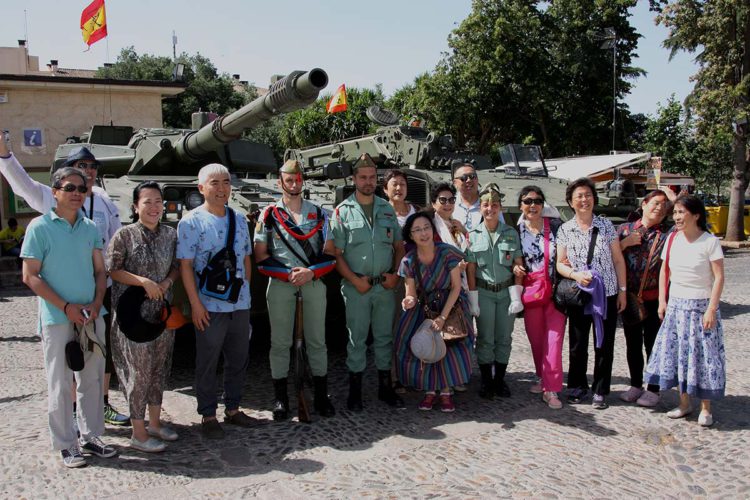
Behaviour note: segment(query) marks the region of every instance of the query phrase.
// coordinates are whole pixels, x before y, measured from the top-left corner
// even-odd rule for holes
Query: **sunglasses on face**
[[[473,180],[477,179],[477,175],[475,173],[471,173],[469,174],[465,174],[455,178],[455,179],[460,180],[463,182],[465,182],[469,180]]]
[[[99,164],[94,162],[79,162],[76,164],[76,168],[83,169],[93,169],[95,170],[99,168]]]
[[[540,198],[524,198],[526,199],[522,199],[522,203],[527,206],[534,205],[538,205],[540,206],[544,204],[544,200]]]
[[[451,204],[455,204],[456,200],[456,196],[447,197],[443,197],[441,196],[437,198],[437,201],[442,205]]]
[[[71,193],[77,190],[79,193],[83,194],[87,192],[87,187],[84,185],[78,185],[71,183],[69,183],[62,186],[59,185],[55,186],[57,190],[58,189],[63,191],[67,193]]]

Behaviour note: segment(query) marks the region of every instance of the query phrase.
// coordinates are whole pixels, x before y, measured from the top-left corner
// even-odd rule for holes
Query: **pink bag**
[[[550,227],[548,219],[544,217],[544,265],[541,270],[526,274],[523,282],[524,290],[521,298],[525,308],[530,308],[539,307],[547,304],[551,298],[552,294],[552,284],[548,276],[549,256],[549,235]]]

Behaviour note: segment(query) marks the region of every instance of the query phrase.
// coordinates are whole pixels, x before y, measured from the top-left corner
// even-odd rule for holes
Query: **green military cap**
[[[501,203],[504,196],[501,192],[499,186],[495,183],[490,183],[482,189],[479,195],[481,201],[488,201],[492,203],[496,202]]]
[[[288,159],[282,166],[279,171],[279,173],[296,174],[302,174],[303,172],[302,165],[298,160]]]
[[[363,153],[358,159],[355,163],[353,167],[353,171],[356,172],[360,168],[378,168],[374,162],[369,154]]]

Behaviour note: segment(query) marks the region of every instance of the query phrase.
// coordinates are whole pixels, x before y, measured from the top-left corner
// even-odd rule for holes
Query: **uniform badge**
[[[307,214],[307,219],[310,220],[317,220],[317,215],[314,213],[311,212]]]

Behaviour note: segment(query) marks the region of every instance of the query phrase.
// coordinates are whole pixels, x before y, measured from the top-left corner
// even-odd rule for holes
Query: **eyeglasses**
[[[589,193],[583,193],[575,196],[574,199],[578,200],[591,199],[593,198],[593,194]]]
[[[99,168],[99,164],[95,162],[89,162],[79,161],[75,166],[76,168],[83,169],[93,169],[95,170]]]
[[[523,204],[528,206],[533,205],[540,205],[540,206],[544,204],[544,200],[540,198],[525,198],[521,200]]]
[[[437,201],[442,205],[451,204],[455,204],[456,200],[456,196],[446,197],[438,196]]]
[[[416,234],[426,232],[432,232],[432,227],[430,226],[425,226],[421,227],[416,227],[412,228],[411,232],[412,234]]]
[[[63,185],[59,185],[54,186],[55,188],[63,191],[69,193],[71,193],[77,190],[79,193],[84,194],[87,192],[87,187],[84,185],[78,185],[71,183]]]
[[[477,179],[477,175],[475,173],[471,173],[469,174],[465,174],[461,176],[454,178],[457,180],[461,180],[462,182],[466,182],[469,180],[473,180]]]

